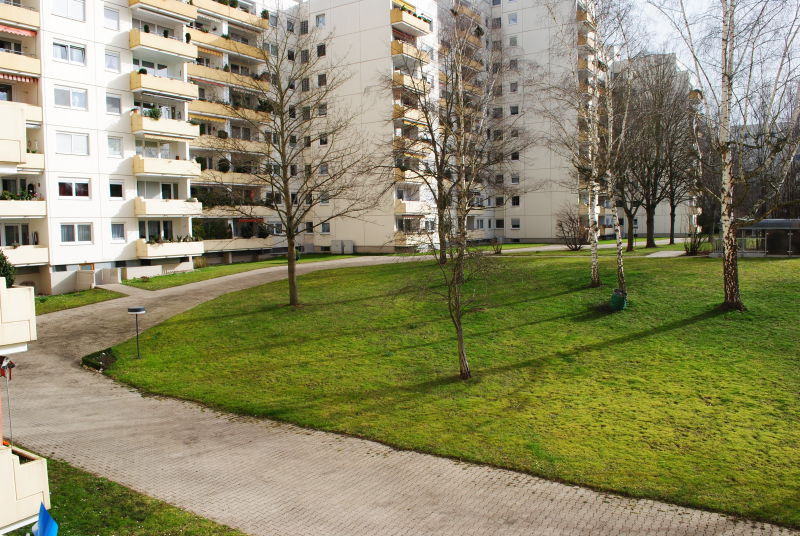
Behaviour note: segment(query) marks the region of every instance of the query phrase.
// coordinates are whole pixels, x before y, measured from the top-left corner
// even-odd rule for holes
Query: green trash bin
[[[610,300],[610,307],[613,312],[617,312],[621,311],[627,307],[627,293],[619,289],[615,289]]]

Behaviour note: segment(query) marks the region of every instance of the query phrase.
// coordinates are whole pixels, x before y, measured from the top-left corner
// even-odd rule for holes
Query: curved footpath
[[[377,443],[273,422],[219,413],[190,402],[142,396],[134,390],[79,367],[80,356],[122,341],[132,336],[132,319],[126,313],[127,306],[144,305],[148,313],[141,318],[144,329],[218,295],[285,278],[286,267],[272,267],[153,292],[134,292],[131,296],[38,317],[39,339],[27,354],[20,355],[12,384],[14,440],[45,455],[54,457],[205,517],[255,535],[555,535],[759,535],[800,534],[766,524],[738,521],[716,514],[645,500],[633,500],[553,482],[510,471],[463,463],[408,451],[399,451]],[[420,257],[363,257],[299,265],[299,274],[325,269],[414,261]]]

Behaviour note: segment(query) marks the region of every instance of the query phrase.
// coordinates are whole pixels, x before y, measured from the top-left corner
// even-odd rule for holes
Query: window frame
[[[107,156],[111,158],[124,158],[124,138],[117,136],[107,136]],[[111,151],[111,140],[119,140],[119,153],[115,153]]]
[[[91,180],[87,178],[81,178],[59,177],[57,182],[58,188],[58,198],[66,200],[90,200],[92,196]],[[76,195],[76,184],[86,184],[87,196],[82,196]],[[72,195],[61,195],[61,183],[65,184],[69,184],[72,192]]]
[[[108,29],[114,31],[119,31],[120,27],[120,14],[119,10],[115,8],[108,5],[103,5],[103,17],[104,21],[103,25],[104,29]],[[114,27],[109,27],[107,24],[109,20],[107,16],[109,12],[116,14]]]
[[[54,38],[52,42],[51,52],[54,51],[53,47],[58,46],[66,47],[67,53],[67,58],[65,59],[60,58],[53,54],[53,61],[73,65],[86,66],[87,50],[87,46],[83,44],[72,43]],[[83,50],[83,62],[74,61],[72,53],[73,49]]]
[[[56,131],[56,139],[55,150],[56,154],[79,156],[87,156],[91,154],[90,143],[90,137],[88,133],[73,132],[67,131]],[[58,142],[58,137],[63,135],[67,135],[71,137],[71,146],[74,148],[74,141],[72,141],[77,136],[85,137],[86,141],[86,153],[69,152],[67,153],[59,151]]]
[[[110,180],[109,183],[109,192],[108,192],[110,200],[115,200],[119,201],[125,199],[125,192],[124,181],[120,180]],[[120,186],[121,190],[121,194],[119,197],[112,195],[111,186]]]
[[[110,224],[110,228],[111,232],[110,237],[110,243],[126,243],[126,231],[124,222],[113,222],[113,220]],[[114,238],[114,226],[122,226],[122,238]]]
[[[86,0],[60,0],[67,8],[65,12],[61,13],[56,10],[56,8],[59,4],[58,0],[57,0],[52,3],[51,12],[53,15],[77,21],[84,22],[86,21]],[[69,8],[71,4],[80,4],[82,8],[82,12],[80,18],[72,15]]]
[[[80,111],[88,111],[88,89],[69,86],[57,85],[53,86],[54,94],[54,106],[59,108]],[[69,105],[58,104],[56,101],[56,95],[59,90],[69,92]],[[82,93],[84,96],[84,107],[77,107],[73,105],[73,93]]]
[[[65,223],[63,222],[59,224],[59,244],[67,246],[90,245],[94,243],[94,235],[91,222],[75,222]],[[90,239],[87,241],[83,241],[79,240],[79,232],[78,227],[85,226],[89,228]],[[63,238],[63,229],[66,227],[72,227],[72,231],[74,240],[66,241]]]
[[[104,67],[105,71],[110,72],[121,73],[121,56],[120,52],[106,49],[104,52]],[[113,69],[109,68],[108,63],[108,57],[115,57],[117,61],[117,68]]]
[[[106,106],[106,114],[110,115],[114,115],[118,116],[122,114],[122,95],[120,94],[106,92],[105,96]],[[109,98],[116,98],[119,104],[118,111],[109,111]]]

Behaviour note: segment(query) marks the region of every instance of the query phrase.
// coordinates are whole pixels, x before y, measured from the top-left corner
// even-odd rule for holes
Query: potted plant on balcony
[[[229,6],[232,8],[237,8],[238,6],[238,0],[229,0]]]
[[[148,33],[150,32],[150,28],[148,24],[144,24],[143,27],[143,29],[144,33]]]
[[[261,18],[263,19],[267,19],[269,18],[269,14],[268,10],[264,9],[261,12]]]
[[[150,118],[155,120],[159,120],[160,119],[162,115],[161,113],[161,109],[157,107],[153,107],[155,108],[151,108],[146,111],[146,116]]]
[[[141,68],[138,70],[138,74],[142,75],[146,75],[147,73],[147,69],[143,68]]]

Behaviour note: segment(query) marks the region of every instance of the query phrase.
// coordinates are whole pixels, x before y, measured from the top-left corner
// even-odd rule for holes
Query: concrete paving
[[[651,501],[629,499],[544,480],[524,474],[393,449],[373,442],[268,421],[223,414],[192,403],[147,396],[79,367],[80,356],[130,338],[134,325],[125,308],[142,304],[149,311],[140,320],[145,328],[221,294],[284,278],[286,268],[274,267],[117,299],[39,317],[39,339],[27,354],[19,355],[12,385],[14,435],[18,442],[47,456],[54,457],[190,511],[254,535],[565,535],[786,535],[799,533],[765,524],[734,520],[725,516]],[[365,257],[300,265],[300,273],[346,266],[358,266],[415,261],[418,257]]]

